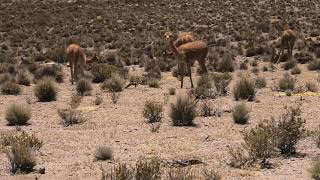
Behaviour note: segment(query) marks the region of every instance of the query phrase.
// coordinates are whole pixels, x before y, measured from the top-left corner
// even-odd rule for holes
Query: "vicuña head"
[[[206,43],[202,41],[198,40],[199,41],[194,41],[183,44],[178,47],[174,44],[172,37],[172,33],[168,32],[167,31],[164,35],[165,38],[168,42],[171,49],[174,54],[177,61],[178,69],[181,76],[181,88],[183,87],[184,69],[187,68],[191,83],[191,87],[193,88],[193,85],[191,73],[191,67],[194,63],[197,60],[202,69],[204,73],[207,73],[207,69],[205,64],[207,53],[208,55],[208,48]]]

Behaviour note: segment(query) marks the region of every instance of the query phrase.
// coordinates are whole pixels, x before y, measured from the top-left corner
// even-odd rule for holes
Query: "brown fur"
[[[69,61],[71,73],[71,81],[73,85],[73,82],[78,80],[79,78],[79,74],[82,75],[84,74],[84,70],[86,65],[86,56],[84,51],[79,45],[75,44],[72,44],[67,47],[65,53],[66,51],[67,58]]]
[[[292,56],[292,53],[296,39],[296,35],[297,36],[295,31],[291,29],[288,29],[284,31],[283,32],[281,36],[281,48],[279,52],[278,59],[277,63],[278,63],[280,59],[283,54],[285,47],[288,51],[290,56]]]
[[[191,83],[191,87],[193,88],[193,83],[192,78],[191,67],[194,63],[197,60],[201,67],[204,72],[207,73],[207,69],[205,64],[207,53],[208,55],[208,48],[206,43],[202,41],[195,41],[184,44],[178,47],[176,47],[171,37],[171,33],[166,33],[165,36],[166,38],[169,42],[171,48],[177,60],[178,68],[179,71],[181,76],[181,89],[183,86],[184,73],[185,65],[188,69]]]
[[[180,32],[182,33],[178,34],[177,40],[174,43],[176,47],[178,47],[184,44],[195,41],[195,39],[192,33],[193,32]]]

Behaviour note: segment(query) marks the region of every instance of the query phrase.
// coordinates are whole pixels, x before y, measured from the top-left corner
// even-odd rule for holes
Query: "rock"
[[[45,167],[37,165],[37,166],[34,167],[34,171],[40,174],[45,174]]]

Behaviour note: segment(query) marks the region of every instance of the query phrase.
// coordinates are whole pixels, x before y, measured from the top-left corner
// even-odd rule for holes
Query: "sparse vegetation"
[[[90,95],[91,93],[92,87],[91,82],[85,79],[80,79],[77,83],[76,89],[79,95]]]
[[[307,81],[309,82],[306,82],[305,86],[307,91],[313,92],[317,92],[318,88],[317,89],[317,84],[311,81]]]
[[[100,146],[98,147],[97,148],[95,154],[95,158],[96,160],[100,160],[104,161],[107,160],[111,160],[113,157],[113,152],[111,148],[107,146]]]
[[[213,82],[214,80],[214,85],[216,89],[220,96],[221,95],[226,95],[227,93],[227,88],[232,79],[232,76],[228,73],[214,73],[213,75],[212,73]]]
[[[162,104],[152,101],[146,101],[143,112],[143,116],[146,118],[148,123],[151,123],[160,122],[163,116],[163,109]]]
[[[75,124],[79,124],[84,122],[84,118],[82,116],[77,110],[73,109],[58,109],[58,113],[62,121],[61,120],[62,125],[68,127],[66,126],[71,126]]]
[[[31,111],[27,107],[20,105],[16,104],[12,104],[7,110],[6,113],[6,117],[5,117],[8,122],[8,125],[12,126],[15,125],[26,125],[29,120],[30,120],[31,116]]]
[[[34,88],[34,93],[36,97],[37,97],[40,102],[46,102],[55,101],[56,99],[57,94],[57,90],[53,81],[49,78],[44,78],[38,82]]]
[[[282,79],[279,80],[278,84],[279,88],[281,91],[285,91],[289,90],[293,91],[295,87],[295,81],[293,77],[292,77],[287,73],[285,73]]]
[[[112,74],[114,74],[118,73],[118,68],[114,66],[110,65],[100,64],[96,64],[98,65],[94,65],[91,69],[91,72],[93,76],[92,82],[93,81],[95,83],[100,83],[106,81],[110,78],[111,78]]]
[[[21,93],[21,89],[19,85],[14,82],[10,81],[8,81],[4,82],[1,86],[1,90],[2,94],[7,95],[19,95]]]
[[[309,172],[312,178],[316,180],[319,180],[320,178],[320,160],[318,157],[315,161],[314,159],[312,166],[309,170]]]
[[[194,124],[193,121],[196,116],[196,109],[197,103],[192,97],[186,96],[178,96],[175,104],[171,104],[171,109],[170,116],[172,120],[173,125],[176,126],[189,126]]]
[[[144,158],[140,158],[137,163],[136,166],[136,170],[135,179],[138,180],[160,180],[161,178],[161,171],[160,160],[157,158],[146,159]]]
[[[43,143],[37,138],[33,135],[29,136],[26,132],[22,131],[21,133],[15,134],[9,134],[1,137],[1,144],[4,146],[9,146],[12,148],[7,149],[6,154],[9,160],[10,164],[10,171],[13,173],[28,173],[34,170],[33,169],[33,168],[36,164],[36,162],[33,151],[35,150],[39,150],[42,146]]]
[[[297,66],[295,66],[295,67],[291,69],[291,73],[292,75],[301,74],[301,69]]]
[[[159,82],[159,80],[155,78],[150,78],[147,82],[149,86],[149,87],[154,88],[159,88],[160,87]]]
[[[266,81],[267,80],[263,77],[257,77],[255,80],[255,86],[258,88],[265,88],[267,84]]]
[[[232,116],[235,123],[240,124],[246,124],[248,122],[249,118],[249,112],[250,112],[249,110],[244,103],[239,103],[241,104],[237,104],[233,109],[232,112]]]
[[[102,83],[101,88],[104,90],[108,90],[110,92],[121,92],[123,89],[124,84],[124,80],[118,75],[112,75],[110,79],[107,80]]]
[[[169,95],[175,95],[176,93],[176,89],[174,88],[169,88]]]
[[[233,89],[233,95],[236,101],[243,99],[249,99],[247,100],[252,101],[255,97],[255,86],[254,82],[243,76],[242,76],[236,83]]]

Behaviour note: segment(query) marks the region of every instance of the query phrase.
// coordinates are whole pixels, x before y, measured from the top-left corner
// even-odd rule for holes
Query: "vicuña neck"
[[[178,54],[178,51],[175,45],[174,44],[172,39],[170,39],[169,42],[170,47],[173,52],[173,53]]]

